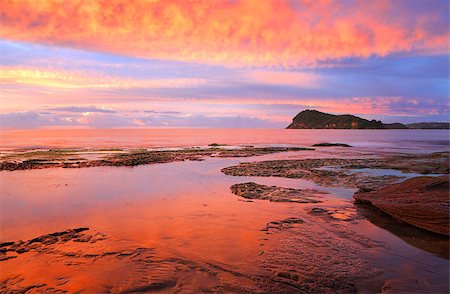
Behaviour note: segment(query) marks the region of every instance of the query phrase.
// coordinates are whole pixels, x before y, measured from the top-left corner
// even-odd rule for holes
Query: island
[[[347,114],[343,115],[336,115],[325,113],[315,110],[306,110],[302,111],[294,117],[292,122],[286,129],[450,129],[450,123],[446,122],[424,122],[409,124],[394,123],[390,124],[386,124],[378,120],[369,120],[352,115]]]

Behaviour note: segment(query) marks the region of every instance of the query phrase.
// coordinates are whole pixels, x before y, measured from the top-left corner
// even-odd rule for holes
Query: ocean
[[[406,152],[437,151],[448,150],[450,142],[450,132],[446,130],[330,130],[316,129],[312,130],[288,129],[203,129],[38,129],[16,130],[0,130],[0,149],[33,148],[105,148],[109,147],[130,148],[144,148],[203,146],[213,143],[232,145],[309,146],[316,143],[329,142],[347,143],[355,147],[380,149]]]
[[[231,129],[37,129],[33,130],[4,130],[0,132],[2,150],[28,148],[161,148],[203,146],[213,143],[232,145],[309,146],[322,142],[348,143],[355,148],[330,147],[241,158],[207,158],[200,160],[134,166],[75,168],[49,168],[9,171],[0,171],[0,242],[18,242],[29,240],[29,251],[2,262],[2,269],[12,281],[43,281],[56,287],[66,287],[69,292],[84,291],[89,293],[120,292],[128,287],[144,284],[149,289],[163,289],[176,286],[176,290],[185,293],[216,292],[224,285],[239,285],[240,289],[231,288],[230,292],[251,292],[267,280],[270,286],[281,278],[271,272],[288,277],[290,272],[298,272],[299,282],[306,281],[312,288],[342,280],[353,283],[366,293],[377,293],[387,281],[420,281],[433,286],[436,292],[448,292],[449,279],[448,238],[431,234],[400,223],[378,211],[354,203],[352,197],[357,188],[325,186],[308,179],[226,175],[221,169],[242,163],[269,160],[292,160],[314,158],[372,158],[394,153],[424,153],[449,150],[449,134],[447,130],[319,130]],[[230,186],[247,182],[301,190],[308,194],[315,190],[321,191],[316,203],[273,202],[265,200],[249,200],[231,193]],[[377,170],[362,169],[348,172],[375,173],[379,176],[417,176],[396,170]],[[73,234],[74,228],[83,228],[83,233]],[[326,211],[315,215],[314,211]],[[297,222],[291,224],[282,220]]]

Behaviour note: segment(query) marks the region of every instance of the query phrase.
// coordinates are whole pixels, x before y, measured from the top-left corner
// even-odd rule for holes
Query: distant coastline
[[[450,123],[446,122],[421,122],[409,124],[394,123],[390,124],[386,124],[380,121],[364,119],[356,116],[347,114],[345,115],[336,115],[325,113],[315,110],[306,110],[302,111],[294,117],[292,123],[286,129],[450,129]]]

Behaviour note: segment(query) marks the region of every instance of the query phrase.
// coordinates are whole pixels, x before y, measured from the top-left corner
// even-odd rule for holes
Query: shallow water
[[[349,170],[349,172],[354,173],[358,172],[361,173],[378,176],[385,176],[383,175],[390,176],[394,176],[399,177],[404,179],[409,178],[417,177],[419,176],[423,176],[422,174],[414,173],[409,173],[403,172],[399,170],[389,169],[373,169],[363,168],[361,169],[353,169]],[[441,174],[428,174],[425,176],[441,176]]]
[[[371,221],[371,212],[354,206],[350,198],[354,189],[323,188],[310,181],[294,179],[225,176],[220,169],[244,161],[291,158],[328,157],[339,152],[327,150],[283,153],[251,158],[231,159],[214,158],[199,162],[179,162],[131,167],[104,167],[73,169],[54,168],[8,172],[0,172],[1,186],[1,241],[27,240],[41,235],[78,227],[87,227],[107,235],[116,243],[155,249],[155,256],[177,257],[196,264],[174,282],[178,290],[192,292],[211,290],[216,291],[214,279],[220,278],[218,284],[240,284],[243,288],[228,291],[235,292],[252,289],[252,284],[242,277],[265,275],[268,269],[284,266],[277,253],[285,240],[290,240],[289,233],[269,234],[260,230],[270,222],[291,217],[300,217],[310,229],[308,239],[322,239],[321,234],[339,229],[332,241],[347,242],[348,254],[342,250],[339,254],[316,251],[320,258],[337,258],[337,265],[342,257],[352,260],[352,254],[359,254],[357,242],[370,242],[362,247],[366,252],[357,257],[377,269],[373,282],[364,284],[362,289],[370,292],[379,290],[384,280],[391,278],[416,278],[448,290],[448,240],[417,232],[404,236],[394,220]],[[135,284],[144,279],[146,274],[140,268],[142,261],[130,262],[129,268],[120,268],[115,260],[96,262],[97,267],[86,268],[72,265],[69,272],[63,263],[65,259],[41,256],[22,264],[18,258],[2,262],[0,269],[5,277],[21,275],[27,280],[49,284],[60,278],[62,271],[67,282],[65,288],[74,291],[83,289],[89,292],[115,288],[125,273],[133,273],[127,283]],[[246,202],[229,191],[231,184],[253,181],[260,184],[297,188],[317,188],[328,192],[319,204],[277,203],[262,201]],[[313,206],[337,209],[335,222],[324,221],[307,213]],[[292,245],[306,253],[312,248],[302,239],[296,239]],[[297,266],[315,266],[320,273],[322,260],[305,261]],[[360,154],[360,150],[343,151],[340,157]],[[344,221],[348,215],[366,215],[351,221]],[[165,274],[159,273],[151,279],[164,281]],[[46,266],[48,272],[43,276],[37,274],[42,266]],[[218,271],[211,276],[203,277],[205,271]],[[360,236],[353,240],[347,234]],[[169,266],[172,271],[181,265]],[[208,269],[198,270],[198,264]]]
[[[55,168],[0,172],[0,242],[32,239],[39,236],[72,228],[89,227],[89,232],[99,232],[108,237],[105,241],[89,244],[72,242],[54,245],[39,254],[28,253],[0,263],[2,280],[14,285],[45,284],[49,287],[71,291],[106,292],[153,289],[177,292],[263,292],[300,291],[276,274],[291,269],[297,272],[312,292],[332,281],[353,279],[358,290],[365,292],[378,292],[386,279],[412,278],[434,287],[428,288],[448,293],[449,280],[448,239],[410,228],[372,210],[354,205],[351,198],[356,189],[322,187],[311,181],[299,179],[227,176],[220,171],[223,167],[259,160],[337,157],[371,157],[393,152],[428,152],[448,150],[448,131],[413,130],[231,130],[227,129],[167,130],[97,130],[38,130],[2,131],[0,148],[85,148],[118,147],[140,148],[200,146],[216,143],[235,145],[284,145],[307,146],[322,142],[350,143],[354,148],[318,148],[314,151],[287,152],[248,158],[210,158],[203,161],[189,161],[131,167],[103,167],[72,169]],[[317,204],[279,203],[257,200],[250,202],[229,192],[231,185],[251,181],[261,184],[303,189],[314,188],[326,192]],[[264,230],[267,224],[291,217],[301,218],[303,223],[288,230]],[[389,174],[411,176],[388,170],[354,170],[378,175]],[[309,213],[312,208],[329,209],[330,214],[317,216]],[[79,252],[102,253],[97,258],[78,256]],[[111,251],[119,252],[113,258],[109,255]]]

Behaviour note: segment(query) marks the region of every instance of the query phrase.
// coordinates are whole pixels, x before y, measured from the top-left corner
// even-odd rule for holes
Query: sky
[[[206,127],[278,128],[286,127],[297,113],[305,109],[312,109],[335,114],[352,114],[389,123],[394,122],[449,121],[449,2],[445,0],[400,0],[396,1],[374,0],[247,0],[180,0],[176,1],[140,0],[65,0],[2,0],[0,4],[0,120],[2,128],[93,127],[99,128],[124,127]]]

